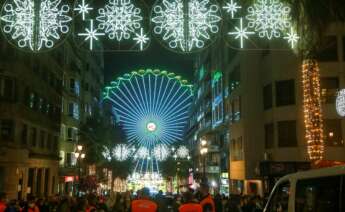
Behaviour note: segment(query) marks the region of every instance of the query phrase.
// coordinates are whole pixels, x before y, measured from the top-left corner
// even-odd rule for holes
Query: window
[[[263,102],[264,110],[266,110],[272,108],[273,104],[272,88],[272,84],[267,84],[269,85],[264,86],[263,91]]]
[[[294,80],[286,80],[282,81],[278,81],[275,83],[276,87],[276,106],[282,106],[291,105],[295,104],[295,87]]]
[[[42,129],[40,132],[40,141],[39,146],[40,148],[44,148],[45,146],[45,133]]]
[[[343,47],[343,61],[345,61],[345,37],[344,35],[342,39]]]
[[[26,145],[27,143],[28,128],[26,124],[23,124],[21,136],[21,144]]]
[[[324,129],[323,131],[324,133],[325,144],[328,146],[344,146],[344,142],[342,136],[341,120],[339,119],[325,119],[323,123]]]
[[[268,123],[270,124],[265,124],[265,148],[270,149],[270,148],[274,148],[274,124],[272,123]]]
[[[79,120],[79,105],[75,103],[69,103],[68,108],[68,114],[69,116],[74,118],[78,120]]]
[[[5,141],[13,141],[14,139],[14,121],[12,120],[0,120],[0,138]]]
[[[310,179],[300,180],[297,182],[296,189],[296,197],[295,210],[296,212],[313,211],[340,212],[340,208],[341,186],[341,176],[333,176],[331,177],[327,177]]]
[[[72,93],[77,95],[78,97],[80,94],[80,85],[79,81],[76,80],[72,78],[70,80],[70,92],[72,92]]]
[[[243,142],[242,137],[238,137],[240,138],[234,139],[231,142],[231,157],[232,161],[237,161],[244,160],[243,147]]]
[[[68,129],[67,127],[67,137],[68,141],[77,141],[77,133],[78,133],[76,128],[69,127]]]
[[[328,36],[322,39],[323,42],[322,45],[322,48],[319,53],[318,51],[317,59],[320,61],[326,62],[333,61],[338,61],[337,42],[337,37],[335,36]]]
[[[267,207],[269,212],[287,212],[288,210],[288,206],[290,191],[290,183],[288,182],[283,182],[275,189],[273,195],[269,201],[268,203],[268,207]]]
[[[37,143],[37,132],[36,128],[32,127],[34,128],[31,128],[31,145],[34,147],[36,147]]]
[[[14,85],[15,85],[14,80],[13,80],[9,78],[0,77],[0,100],[5,101],[12,101],[14,100],[15,92],[14,93],[15,88]]]
[[[59,146],[58,140],[58,136],[54,136],[54,141],[53,148],[56,152],[58,150]]]
[[[336,77],[322,77],[321,80],[321,99],[322,103],[330,104],[334,104],[336,96],[337,91],[339,87],[339,79]]]
[[[76,158],[73,152],[69,152],[71,153],[67,153],[66,156],[66,166],[68,167],[75,166],[76,164]]]
[[[231,94],[236,88],[240,86],[240,66],[236,66],[233,71],[229,74],[229,93],[231,96]]]
[[[296,121],[292,120],[294,121],[282,121],[278,122],[278,143],[279,147],[296,147],[297,145],[296,126]]]

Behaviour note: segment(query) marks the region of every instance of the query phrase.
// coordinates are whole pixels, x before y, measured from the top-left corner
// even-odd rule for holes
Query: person
[[[165,207],[166,205],[165,198],[163,194],[163,191],[161,190],[159,190],[158,194],[156,196],[155,200],[158,205],[158,212],[163,212],[167,210]]]
[[[215,208],[216,212],[223,212],[222,201],[222,195],[221,197],[220,193],[218,193],[214,196]]]
[[[148,188],[143,188],[141,191],[141,195],[139,198],[139,199],[132,201],[131,206],[131,212],[157,212],[158,207],[156,203],[150,200],[150,192]]]
[[[5,208],[5,212],[19,212],[19,207],[17,205],[17,201],[15,200],[11,200],[8,205],[6,209]]]
[[[28,197],[28,202],[27,209],[23,211],[32,212],[40,212],[39,208],[38,207],[35,202],[36,202],[35,199],[35,197],[31,196]]]
[[[192,192],[188,191],[184,193],[183,194],[183,204],[179,207],[178,211],[181,212],[202,212],[203,210],[200,204],[197,203],[193,201],[193,196]]]
[[[215,208],[215,204],[210,194],[209,193],[209,186],[207,182],[208,181],[203,181],[205,182],[201,182],[199,190],[201,196],[200,203],[201,207],[202,205],[203,211],[204,212],[216,212]]]
[[[87,198],[88,202],[88,206],[86,210],[86,212],[95,212],[97,209],[97,196],[94,194],[89,194]]]
[[[6,208],[6,194],[4,192],[0,192],[0,212],[5,212]]]

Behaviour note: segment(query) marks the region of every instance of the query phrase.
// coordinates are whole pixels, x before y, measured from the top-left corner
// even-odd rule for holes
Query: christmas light
[[[248,21],[248,27],[253,28],[255,32],[258,32],[259,37],[263,38],[265,37],[268,39],[277,38],[281,37],[282,32],[283,32],[291,27],[291,19],[290,14],[291,8],[285,5],[278,0],[257,0],[252,6],[248,7],[248,12],[249,14],[245,17]]]
[[[128,142],[135,146],[139,147],[143,146],[151,149],[158,144],[170,145],[174,142],[182,139],[187,124],[189,108],[192,100],[192,86],[186,81],[177,76],[173,73],[169,73],[165,71],[147,69],[132,72],[124,75],[111,83],[111,86],[107,87],[103,95],[105,101],[112,103],[118,123],[122,126],[127,136]]]
[[[309,157],[312,160],[321,160],[323,157],[324,148],[323,135],[323,127],[322,110],[320,88],[320,71],[316,60],[305,60],[303,63],[302,77],[303,83],[303,98],[304,118],[306,134],[307,145]]]
[[[187,147],[185,146],[181,146],[177,149],[176,153],[179,158],[183,158],[184,159],[188,157],[189,155],[189,151]]]
[[[148,43],[149,39],[150,40],[147,36],[148,35],[145,35],[142,28],[140,30],[140,34],[136,33],[135,32],[135,37],[133,38],[134,42],[135,40],[137,44],[139,44],[141,52],[143,50],[144,46],[144,44]]]
[[[255,32],[247,31],[247,27],[243,28],[243,20],[244,19],[240,18],[240,27],[235,27],[236,32],[230,32],[227,34],[231,35],[235,35],[235,39],[240,39],[240,46],[242,49],[244,45],[243,43],[244,39],[248,39],[249,38],[248,35],[252,35],[256,33]]]
[[[104,146],[103,148],[102,155],[106,160],[111,161],[112,157],[111,158],[111,153],[108,147]]]
[[[94,40],[99,41],[98,36],[102,36],[106,34],[98,32],[97,33],[97,29],[94,29],[94,26],[92,18],[90,21],[90,28],[86,28],[85,31],[85,33],[78,33],[78,36],[85,36],[85,41],[89,40],[89,49],[92,50],[93,50],[93,42]]]
[[[89,5],[85,3],[85,0],[82,0],[82,3],[77,5],[77,7],[73,9],[75,10],[73,11],[78,11],[79,14],[82,14],[82,20],[86,20],[85,19],[86,14],[88,14],[90,10],[91,12],[93,9],[93,8],[89,6]]]
[[[297,43],[300,37],[297,34],[293,29],[291,26],[290,32],[289,32],[286,34],[288,35],[283,38],[286,39],[288,42],[289,43],[291,44],[291,48],[294,48],[296,43]]]
[[[336,101],[336,110],[339,116],[340,115],[341,117],[345,117],[345,89],[341,89],[337,94]]]
[[[230,2],[227,2],[226,5],[227,6],[223,6],[223,10],[224,8],[228,14],[229,13],[231,14],[231,18],[234,18],[234,14],[239,10],[237,9],[243,8],[237,4],[238,3],[233,1],[235,0],[230,0]]]
[[[114,158],[118,161],[124,161],[128,159],[132,153],[131,149],[128,145],[124,144],[120,144],[116,145],[112,152],[113,158]]]
[[[4,33],[9,35],[10,39],[16,42],[18,47],[23,49],[27,48],[33,51],[39,51],[43,49],[50,49],[54,47],[56,42],[61,39],[61,34],[67,34],[69,31],[69,23],[72,19],[68,14],[70,8],[67,4],[61,5],[61,0],[43,0],[38,2],[34,0],[14,0],[9,3],[5,3],[2,11],[1,12],[1,19],[3,23],[2,29]]]
[[[136,153],[135,157],[141,159],[145,159],[149,156],[149,152],[148,148],[147,148],[143,146],[139,148]]]
[[[160,144],[158,144],[158,145],[154,147],[153,152],[155,159],[159,161],[163,161],[167,159],[170,153],[169,149],[166,145]]]
[[[154,24],[154,33],[162,36],[163,43],[167,43],[169,48],[185,52],[190,52],[196,49],[202,49],[211,38],[211,34],[216,34],[219,30],[219,23],[221,19],[219,6],[215,4],[211,4],[209,0],[189,0],[187,5],[181,0],[174,0],[170,1],[166,0],[162,0],[161,3],[154,6],[151,20]]]
[[[99,23],[98,28],[108,35],[108,38],[112,40],[116,39],[118,41],[127,40],[131,38],[135,34],[136,30],[142,29],[141,23],[143,19],[141,15],[141,9],[134,6],[131,0],[109,0],[105,7],[98,10],[99,15],[95,18]]]

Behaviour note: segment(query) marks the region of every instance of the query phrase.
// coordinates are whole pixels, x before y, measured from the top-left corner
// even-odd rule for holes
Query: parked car
[[[291,174],[284,177],[279,180],[274,187],[270,195],[264,210],[266,212],[345,212],[345,166],[338,166],[336,167],[319,169]]]

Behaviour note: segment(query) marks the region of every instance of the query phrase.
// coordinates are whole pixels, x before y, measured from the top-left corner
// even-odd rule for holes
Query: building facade
[[[59,192],[65,194],[71,194],[77,180],[79,165],[75,154],[77,145],[84,143],[79,139],[83,133],[81,129],[83,125],[96,109],[100,107],[100,103],[101,93],[104,82],[104,67],[103,54],[99,53],[90,54],[90,52],[80,51],[68,43],[64,47],[65,66],[63,74],[63,83],[61,120],[60,143],[59,153],[61,159],[59,164],[60,166]]]
[[[29,195],[42,196],[47,196],[56,193],[58,180],[58,165],[59,161],[58,152],[58,143],[60,124],[60,119],[62,88],[61,86],[63,69],[58,61],[59,56],[53,53],[45,53],[37,55],[20,52],[5,42],[1,42],[0,81],[0,139],[1,145],[0,149],[1,153],[0,162],[0,190],[6,192],[9,199],[21,199],[25,198]]]
[[[228,163],[229,181],[230,192],[241,194],[263,194],[269,191],[276,180],[283,175],[300,170],[309,169],[311,165],[308,156],[304,124],[301,60],[292,50],[279,51],[269,50],[241,51],[225,48],[220,44],[216,44],[200,56],[195,68],[196,76],[206,72],[205,82],[197,81],[194,106],[191,116],[190,130],[187,138],[193,146],[200,146],[200,139],[204,137],[222,148],[222,142],[217,143],[217,137],[224,137],[227,143]],[[335,97],[338,90],[344,87],[345,55],[345,27],[333,27],[324,40],[324,47],[317,56],[319,62],[321,77],[321,93],[322,101],[324,141],[325,146],[324,161],[345,161],[345,151],[343,139],[345,135],[345,124],[343,119],[337,115],[335,107]],[[218,90],[215,80],[221,76],[221,82]],[[272,49],[283,44],[270,42]],[[205,135],[201,129],[203,125],[208,130]],[[200,155],[198,151],[194,151],[197,159]],[[208,154],[208,160],[212,160],[212,155]],[[216,109],[218,105],[223,108]]]

